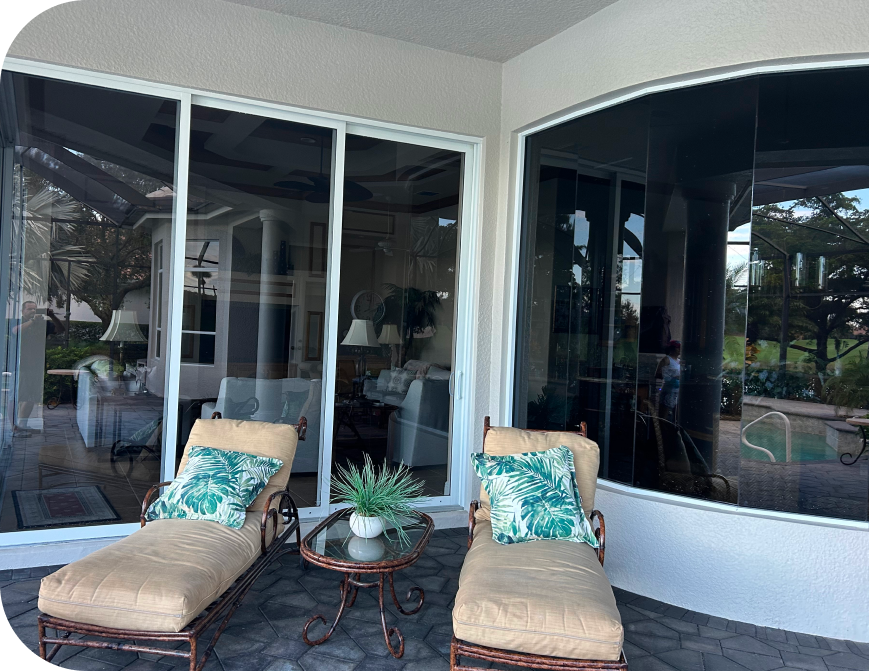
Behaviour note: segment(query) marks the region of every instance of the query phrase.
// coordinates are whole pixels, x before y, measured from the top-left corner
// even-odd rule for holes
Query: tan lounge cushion
[[[464,641],[507,650],[574,659],[617,660],[622,649],[623,630],[612,589],[592,547],[584,543],[544,540],[502,546],[493,541],[490,521],[481,521],[476,524],[473,543],[463,565],[452,617],[455,636]]]
[[[73,563],[42,579],[37,607],[45,613],[72,621],[116,628],[149,631],[179,631],[227,589],[254,561],[261,553],[260,513],[247,513],[244,525],[237,530],[209,521],[170,519],[152,521],[129,536]],[[267,541],[271,540],[274,531],[270,523]]]
[[[254,421],[221,419],[217,420],[198,419],[193,426],[178,469],[179,475],[186,466],[190,449],[195,446],[201,446],[281,459],[284,465],[268,482],[265,487],[246,510],[253,512],[261,512],[269,496],[273,493],[284,489],[288,482],[298,441],[298,435],[292,425]]]
[[[491,427],[485,438],[484,449],[486,454],[497,456],[547,450],[561,446],[567,446],[573,454],[578,489],[582,500],[582,507],[587,516],[593,511],[600,455],[598,445],[593,441],[571,432],[538,432],[506,427]],[[474,516],[479,520],[490,520],[490,499],[481,484],[480,499],[482,505]]]

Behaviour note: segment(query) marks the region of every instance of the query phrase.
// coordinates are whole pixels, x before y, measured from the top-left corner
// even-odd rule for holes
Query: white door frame
[[[337,348],[337,310],[340,267],[345,134],[349,133],[456,151],[464,154],[454,369],[455,375],[452,426],[451,495],[427,499],[420,507],[467,506],[467,455],[473,442],[474,374],[476,355],[476,320],[478,303],[480,203],[483,138],[359,118],[350,115],[312,111],[288,105],[211,92],[16,58],[5,58],[2,69],[24,74],[179,101],[179,112],[175,164],[176,176],[172,231],[172,253],[167,267],[169,283],[168,289],[166,391],[164,406],[162,478],[170,481],[174,476],[180,372],[180,313],[183,300],[184,246],[186,239],[186,212],[189,154],[190,107],[195,104],[329,128],[333,129],[333,176],[329,230],[329,270],[327,275],[321,444],[320,505],[299,510],[301,519],[318,519],[335,507],[329,506],[327,490],[331,475],[333,422]],[[140,528],[137,523],[116,524],[0,533],[0,547],[123,536]]]
[[[450,494],[426,499],[419,507],[467,506],[466,483],[469,447],[472,443],[473,375],[475,358],[478,293],[479,255],[478,250],[480,161],[482,141],[458,140],[451,136],[426,133],[420,131],[369,125],[364,123],[354,122],[346,124],[346,133],[385,140],[459,152],[464,156],[460,208],[459,247],[457,257],[457,290],[452,391],[452,412],[450,432]],[[334,286],[338,286],[338,274],[340,270],[340,253],[341,231],[340,225],[333,229],[335,244],[331,251],[330,279],[334,276]],[[332,369],[328,398],[333,399],[337,356],[337,336],[326,344]],[[332,294],[326,293],[334,302],[330,306],[334,321],[329,323],[333,332],[337,332],[338,290]],[[329,418],[328,470],[324,464],[323,477],[331,477],[331,445],[332,417]],[[333,512],[343,506],[330,503],[328,511]],[[328,403],[328,413],[334,412],[333,403]],[[343,142],[341,164],[343,174]]]

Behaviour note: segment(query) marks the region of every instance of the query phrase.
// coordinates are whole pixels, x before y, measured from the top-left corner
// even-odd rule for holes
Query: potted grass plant
[[[373,538],[383,533],[389,538],[385,525],[394,527],[401,543],[407,542],[407,536],[402,527],[402,520],[413,514],[413,504],[421,497],[423,484],[414,480],[410,471],[403,463],[396,469],[389,468],[385,462],[381,469],[376,470],[369,455],[365,454],[362,469],[351,463],[348,469],[338,466],[333,481],[332,490],[337,502],[348,504],[353,510],[349,522],[353,533],[363,538]]]

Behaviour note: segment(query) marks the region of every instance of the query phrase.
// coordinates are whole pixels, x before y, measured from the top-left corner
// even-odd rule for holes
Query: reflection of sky
[[[644,230],[644,217],[633,212],[625,224],[625,228],[634,234],[642,245]],[[624,249],[624,256],[640,256],[635,249],[634,251],[627,242],[625,242]]]
[[[574,227],[574,246],[583,248],[587,247],[589,235],[589,223],[585,216],[585,212],[577,209],[574,215],[570,215],[569,220]],[[582,268],[578,265],[574,263],[573,270],[574,277],[577,284],[582,284]]]
[[[855,205],[858,209],[865,209],[869,208],[869,189],[858,189],[849,191],[842,192],[845,196],[858,199]],[[812,215],[813,211],[809,209],[797,207],[793,213],[798,217],[807,217]],[[796,204],[797,200],[790,200],[788,201],[781,201],[777,203],[782,209],[787,209]]]
[[[728,268],[744,265],[745,267],[736,280],[736,285],[746,285],[748,280],[748,264],[750,257],[750,247],[748,243],[750,242],[751,227],[750,223],[746,223],[729,232],[728,235],[727,264]]]
[[[575,214],[570,216],[570,222],[574,227],[574,245],[580,247],[584,247],[588,245],[589,231],[589,223],[585,216],[585,212],[581,210],[576,210]]]

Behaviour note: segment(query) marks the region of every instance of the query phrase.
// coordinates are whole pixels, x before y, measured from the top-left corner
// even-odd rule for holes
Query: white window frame
[[[187,259],[185,253],[185,265],[184,272],[194,274],[205,272],[213,271],[218,273],[218,278],[221,270],[219,262],[216,268],[205,268],[187,265]],[[182,325],[182,338],[184,334],[193,335],[209,335],[214,336],[216,346],[217,338],[217,324],[215,324],[215,331],[203,331],[199,330],[183,329],[183,322]],[[190,366],[202,366],[213,367],[217,361],[212,361],[212,363],[204,363],[198,362],[181,362],[181,365]],[[198,242],[206,242],[206,240],[194,238]],[[208,243],[220,241],[208,239]]]
[[[517,332],[523,194],[525,173],[525,150],[528,137],[565,122],[651,94],[765,74],[782,73],[869,66],[869,58],[833,58],[822,60],[815,57],[795,61],[735,66],[701,74],[692,73],[648,84],[644,84],[600,97],[543,121],[530,124],[513,134],[517,145],[515,162],[511,162],[512,171],[509,221],[508,257],[505,262],[508,269],[505,296],[504,326],[502,332],[503,349],[502,353],[500,382],[501,392],[499,425],[512,426],[514,409],[515,359]],[[869,531],[869,522],[855,521],[796,513],[780,512],[702,500],[635,487],[598,477],[598,488],[608,491],[614,491],[636,498],[673,503],[693,508],[822,526]]]
[[[329,265],[326,283],[326,311],[324,322],[323,396],[320,447],[319,506],[299,509],[301,521],[320,519],[338,507],[328,504],[328,486],[331,478],[332,440],[337,351],[337,312],[341,249],[343,184],[346,133],[350,133],[461,152],[464,156],[460,243],[454,367],[450,495],[425,499],[420,508],[467,507],[468,454],[473,441],[474,377],[476,347],[479,274],[479,234],[483,138],[360,118],[348,115],[307,110],[288,105],[233,96],[17,58],[5,58],[2,69],[23,74],[176,100],[179,106],[175,161],[175,195],[169,255],[164,257],[164,280],[168,280],[168,300],[161,352],[166,371],[164,406],[162,480],[168,481],[174,478],[180,380],[181,311],[183,307],[190,128],[190,111],[193,104],[319,126],[333,129],[333,170],[328,233]],[[117,524],[0,533],[0,547],[126,536],[139,528],[139,523]]]

